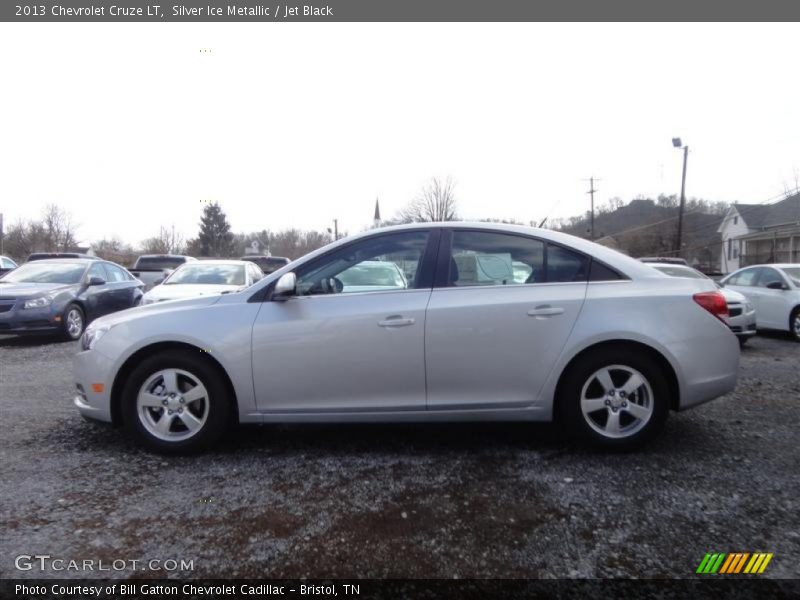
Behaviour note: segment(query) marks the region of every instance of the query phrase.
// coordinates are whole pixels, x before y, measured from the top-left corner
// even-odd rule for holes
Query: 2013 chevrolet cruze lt
[[[83,416],[122,425],[146,446],[164,452],[195,450],[208,445],[234,423],[487,420],[558,420],[590,440],[609,447],[630,447],[652,437],[663,425],[669,410],[684,410],[734,389],[739,358],[738,342],[726,325],[727,304],[710,280],[671,278],[644,264],[602,246],[552,231],[492,224],[428,223],[375,230],[329,245],[290,264],[241,292],[154,304],[98,319],[86,330],[73,363],[78,392],[74,402]],[[402,286],[363,281],[377,261],[392,263],[403,273]],[[345,286],[356,269],[361,286]]]

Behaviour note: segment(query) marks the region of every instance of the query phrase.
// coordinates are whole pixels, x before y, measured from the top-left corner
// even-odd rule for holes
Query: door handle
[[[527,312],[528,316],[541,317],[546,317],[559,315],[564,313],[564,308],[560,307],[555,307],[548,305],[543,305],[535,307]]]
[[[404,318],[399,315],[395,315],[388,317],[384,320],[379,321],[378,324],[381,327],[400,327],[412,325],[416,322],[414,318]]]

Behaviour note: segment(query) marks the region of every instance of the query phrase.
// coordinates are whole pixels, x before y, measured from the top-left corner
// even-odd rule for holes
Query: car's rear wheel
[[[560,391],[559,406],[568,427],[581,438],[601,447],[616,449],[630,449],[650,440],[661,430],[667,417],[669,404],[669,387],[661,367],[657,362],[645,354],[625,348],[615,348],[591,354],[580,359],[570,367]]]
[[[218,370],[209,360],[187,352],[175,351],[165,351],[146,358],[131,373],[125,385],[123,396],[123,418],[126,429],[140,442],[150,449],[165,453],[181,453],[198,451],[215,442],[224,432],[229,421],[231,408],[226,387]]]
[[[69,304],[62,315],[62,335],[66,340],[73,341],[78,340],[81,336],[85,328],[85,316],[83,310],[76,304]]]
[[[790,332],[795,340],[795,341],[800,342],[800,307],[796,307],[792,313],[790,317]]]

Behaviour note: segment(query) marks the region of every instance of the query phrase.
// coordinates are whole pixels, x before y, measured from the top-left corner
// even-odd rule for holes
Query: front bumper
[[[746,312],[729,318],[728,323],[730,330],[738,337],[749,337],[756,334],[756,313],[754,309],[749,312]]]
[[[61,331],[61,316],[50,307],[27,309],[21,308],[24,301],[19,300],[9,308],[7,304],[0,305],[0,334],[46,334]]]
[[[73,376],[76,383],[76,394],[73,400],[75,406],[83,416],[96,420],[107,422],[112,422],[111,409],[111,390],[113,383],[113,365],[111,360],[96,351],[91,350],[79,352],[73,356]]]

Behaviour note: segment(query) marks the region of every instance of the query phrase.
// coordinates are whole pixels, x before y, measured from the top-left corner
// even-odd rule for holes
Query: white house
[[[722,273],[729,273],[743,266],[767,263],[800,263],[800,193],[773,204],[734,204],[730,207],[718,229],[722,239],[720,262]]]

